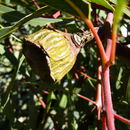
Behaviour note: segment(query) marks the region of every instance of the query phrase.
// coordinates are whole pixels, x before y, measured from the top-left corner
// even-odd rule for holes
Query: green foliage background
[[[73,15],[78,16],[65,1],[57,0],[53,1],[49,0],[42,1],[38,1],[39,6],[43,8],[38,11],[32,1],[28,0],[0,0],[0,71],[0,130],[35,130],[39,129],[50,130],[54,128],[57,130],[63,129],[64,130],[94,130],[98,128],[101,129],[101,121],[97,122],[97,113],[96,109],[93,110],[94,106],[90,103],[76,96],[77,92],[93,100],[95,99],[96,95],[97,62],[98,53],[97,51],[97,47],[94,40],[88,43],[85,47],[81,49],[81,53],[78,55],[76,64],[73,68],[63,79],[60,83],[51,85],[45,83],[40,81],[31,70],[30,66],[28,65],[22,52],[23,39],[25,35],[33,33],[49,23],[53,23],[56,28],[62,31],[67,29],[69,33],[75,33],[79,31],[88,29],[86,25],[80,19],[76,19]],[[119,114],[129,119],[130,119],[130,58],[129,60],[130,49],[126,44],[130,42],[130,12],[127,8],[124,12],[125,14],[120,26],[119,33],[124,34],[121,29],[123,26],[127,32],[127,37],[119,37],[119,44],[117,51],[116,64],[111,67],[111,84],[114,110]],[[104,0],[94,0],[91,2],[100,4],[104,8],[100,9],[98,6],[92,8],[92,14],[90,11],[90,6],[85,0],[81,2],[78,6],[84,7],[82,11],[89,17],[91,13],[91,19],[95,25],[101,28],[103,25],[100,23],[96,23],[94,17],[93,13],[97,13],[98,17],[105,22],[106,16],[106,12],[109,10],[114,11],[115,0],[110,0],[109,3]],[[126,130],[130,130],[130,125],[128,125],[116,120],[116,128],[119,130],[125,129]],[[53,19],[52,16],[57,10],[62,10],[60,17],[57,19]],[[94,79],[89,79],[85,78],[79,73],[76,70],[86,73]],[[37,97],[43,100],[47,106],[45,110],[43,108]],[[78,79],[76,78],[75,74],[78,74]],[[49,94],[43,92],[48,90]]]

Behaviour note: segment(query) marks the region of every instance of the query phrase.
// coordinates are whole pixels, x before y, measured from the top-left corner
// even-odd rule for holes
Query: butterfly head
[[[84,46],[84,45],[93,39],[94,37],[91,31],[86,31],[82,33],[73,34],[72,37],[72,39],[76,47],[80,48]]]

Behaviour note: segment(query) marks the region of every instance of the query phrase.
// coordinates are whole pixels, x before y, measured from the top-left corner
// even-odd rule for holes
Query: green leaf
[[[127,0],[118,0],[117,3],[114,14],[114,18],[113,22],[114,20],[113,25],[113,30],[116,31],[119,25],[119,23],[123,16],[124,9],[126,8],[127,4]]]
[[[10,27],[1,28],[0,31],[0,39],[8,35],[14,31],[13,28],[13,26],[8,26]]]
[[[21,26],[33,18],[34,18],[42,14],[45,10],[47,6],[43,6],[45,7],[42,7],[34,12],[35,13],[32,13],[24,17],[15,24],[14,25],[9,27],[3,28],[0,30],[0,39],[10,34],[15,31]]]
[[[125,7],[124,13],[129,17],[130,17],[130,10],[126,8]]]
[[[130,9],[129,11],[126,7],[124,10],[124,12],[129,18],[130,16]],[[111,2],[116,5],[117,4],[117,0],[108,0]]]
[[[20,68],[23,62],[25,57],[23,56],[21,52],[20,52],[18,61],[19,61],[17,65],[16,66],[14,73],[13,73],[11,81],[4,95],[4,97],[2,103],[3,109],[4,109],[8,102],[10,98],[11,91],[14,86],[17,75]]]
[[[0,53],[1,55],[5,53],[5,51],[4,46],[0,44]]]
[[[0,5],[0,15],[8,12],[15,11],[13,8],[8,7],[1,4]]]
[[[45,3],[55,8],[66,12],[71,14],[75,16],[79,16],[79,14],[65,1],[67,0],[44,0]],[[71,0],[80,10],[81,8],[81,10],[88,19],[90,16],[91,11],[90,4],[88,2],[84,2],[80,0]]]
[[[63,94],[59,104],[60,107],[64,109],[65,108],[66,108],[68,100],[67,99],[67,95]]]
[[[46,18],[39,18],[41,17],[32,19],[26,23],[25,24],[25,25],[38,26],[43,26],[47,24],[48,23],[54,23],[64,21],[62,19],[58,19]]]
[[[87,2],[87,1],[98,4],[105,7],[106,8],[112,11],[114,11],[114,8],[110,5],[108,1],[104,0],[82,0],[86,2]]]
[[[127,85],[127,92],[126,90],[127,100],[130,105],[130,77],[129,77]]]
[[[117,79],[116,84],[116,89],[120,89],[121,85],[121,81],[123,70],[123,68],[121,66],[120,68]]]
[[[0,22],[8,22],[9,24],[13,22],[15,22],[19,20],[26,15],[19,12],[14,9],[0,4]]]

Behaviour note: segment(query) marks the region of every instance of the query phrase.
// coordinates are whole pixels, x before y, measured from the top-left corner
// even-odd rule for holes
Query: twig
[[[61,15],[61,11],[56,11],[53,15],[52,13],[52,18],[56,18],[55,19],[59,17]]]
[[[37,87],[31,86],[30,88],[35,96],[36,96],[38,100],[41,104],[44,110],[46,107],[46,105],[44,101],[40,98],[36,92],[36,90],[40,91],[37,89],[35,88]]]
[[[82,95],[78,94],[76,94],[77,96],[87,101],[91,102],[91,103],[96,105],[96,102]]]
[[[86,78],[96,81],[97,80],[91,77],[85,73],[78,70],[75,70],[78,72]]]
[[[34,0],[32,0],[32,1],[38,10],[40,7],[36,1]]]
[[[46,105],[44,101],[35,93],[34,93],[36,96],[38,100],[41,104],[44,109],[46,108]]]
[[[127,119],[115,113],[114,112],[114,117],[119,120],[127,124],[130,124],[130,120]]]
[[[105,52],[104,48],[100,39],[97,33],[97,32],[94,27],[93,22],[92,24],[91,20],[89,20],[79,8],[70,0],[66,0],[66,1],[71,7],[75,9],[75,10],[79,15],[81,18],[91,30],[95,38],[96,42],[97,43],[101,58],[103,64],[107,63],[108,60],[106,55]]]

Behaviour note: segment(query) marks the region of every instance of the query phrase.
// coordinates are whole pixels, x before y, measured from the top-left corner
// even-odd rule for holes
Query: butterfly
[[[40,76],[41,79],[45,81],[51,81],[58,82],[71,70],[75,63],[77,58],[77,56],[80,51],[81,47],[82,47],[88,42],[93,39],[93,36],[91,31],[87,31],[83,33],[79,33],[75,34],[67,33],[57,30],[51,29],[42,29],[32,34],[25,37],[24,42],[23,48],[23,52],[25,56],[27,61],[31,67],[34,72],[35,73]]]

